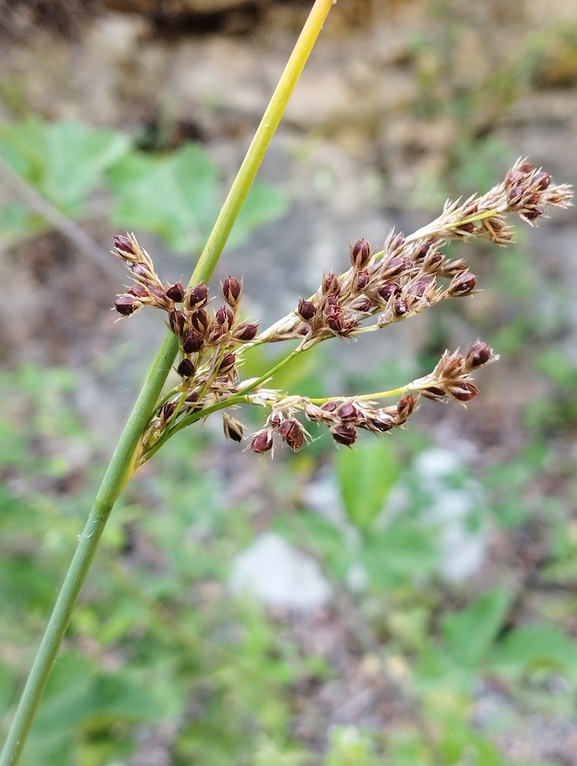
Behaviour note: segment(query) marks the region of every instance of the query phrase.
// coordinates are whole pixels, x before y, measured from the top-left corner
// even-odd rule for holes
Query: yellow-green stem
[[[16,766],[21,754],[73,611],[110,513],[115,502],[134,470],[133,463],[139,441],[157,402],[178,350],[177,338],[170,333],[164,340],[125,427],[104,477],[43,637],[22,695],[12,721],[0,760],[0,766]],[[210,279],[232,228],[292,93],[334,0],[316,0],[231,189],[191,278],[191,284]]]

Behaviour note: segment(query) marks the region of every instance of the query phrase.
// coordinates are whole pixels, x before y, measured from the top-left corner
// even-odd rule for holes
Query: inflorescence
[[[213,309],[208,287],[203,283],[186,287],[180,282],[162,285],[149,254],[139,246],[133,235],[114,237],[116,252],[130,271],[135,283],[116,299],[115,308],[124,317],[133,315],[146,305],[166,311],[169,327],[178,339],[180,355],[176,370],[182,383],[162,399],[142,438],[138,464],[145,462],[173,433],[217,410],[222,410],[225,435],[237,443],[243,440],[244,426],[226,410],[245,403],[268,406],[271,411],[263,428],[251,436],[250,449],[259,454],[272,450],[275,438],[298,451],[310,437],[297,415],[301,412],[308,420],[326,426],[336,444],[352,446],[360,429],[379,434],[404,425],[414,410],[419,397],[465,404],[479,393],[472,379],[472,372],[498,358],[486,343],[479,340],[464,354],[445,352],[432,373],[393,391],[366,395],[315,400],[263,388],[273,371],[259,378],[240,382],[239,368],[245,349],[264,343],[295,340],[299,343],[275,369],[320,342],[333,337],[350,338],[408,318],[448,298],[467,297],[476,291],[477,279],[463,259],[450,260],[441,250],[448,241],[483,237],[505,247],[513,239],[503,214],[515,213],[533,226],[548,206],[568,207],[573,193],[568,185],[552,185],[550,175],[520,159],[500,183],[483,196],[446,203],[442,214],[430,224],[408,236],[391,231],[381,251],[375,253],[366,239],[360,239],[350,246],[351,268],[343,274],[327,273],[313,297],[299,300],[296,310],[259,334],[258,324],[241,319],[242,281],[230,276],[219,286],[224,305]],[[380,407],[378,399],[396,395],[401,397],[395,406]]]

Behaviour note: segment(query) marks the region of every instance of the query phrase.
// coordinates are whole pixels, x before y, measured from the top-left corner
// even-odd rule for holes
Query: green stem
[[[41,642],[28,679],[11,724],[0,761],[0,766],[16,766],[21,754],[77,600],[112,508],[123,488],[132,475],[134,457],[139,441],[161,392],[178,350],[176,337],[170,333],[164,340],[118,443],[102,482]],[[287,104],[334,0],[316,0],[256,133],[215,225],[192,275],[191,284],[209,280]]]

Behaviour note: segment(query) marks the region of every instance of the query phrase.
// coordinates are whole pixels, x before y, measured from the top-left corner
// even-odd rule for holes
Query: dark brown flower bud
[[[355,442],[357,438],[357,432],[354,427],[341,424],[331,426],[329,430],[335,443],[345,446],[352,446]]]
[[[421,390],[422,395],[426,398],[436,401],[441,401],[446,399],[446,392],[442,389],[436,386],[432,386]]]
[[[258,454],[262,454],[268,451],[270,451],[273,445],[273,437],[268,429],[256,433],[253,438],[250,446],[250,450]]]
[[[397,423],[403,423],[408,419],[412,413],[414,409],[416,404],[416,400],[412,394],[408,394],[400,399],[397,405]]]
[[[360,295],[351,302],[350,308],[354,310],[362,313],[366,313],[370,311],[372,307],[372,303],[370,299],[366,296]]]
[[[197,402],[198,402],[199,396],[199,395],[198,391],[191,391],[187,396],[185,401],[189,404],[193,404]]]
[[[406,263],[404,258],[398,257],[393,257],[388,260],[384,265],[383,263],[382,272],[383,276],[388,278],[396,276],[400,274],[404,271],[406,267]]]
[[[177,282],[166,289],[166,295],[169,299],[179,303],[184,300],[185,292],[184,288],[181,282]]]
[[[178,402],[176,401],[170,401],[172,402],[167,402],[163,405],[161,409],[160,416],[161,420],[165,423],[169,421],[171,417],[174,413],[177,408]]]
[[[134,263],[130,266],[132,273],[138,277],[146,279],[152,277],[151,272],[149,268],[145,265],[141,263]]]
[[[394,295],[398,295],[400,293],[401,289],[400,285],[395,282],[389,282],[384,285],[378,291],[379,296],[384,300],[387,301]]]
[[[422,297],[425,292],[429,286],[434,282],[434,277],[430,276],[426,276],[428,277],[423,277],[415,282],[412,282],[407,288],[407,292],[411,295],[418,297]]]
[[[175,334],[180,336],[182,334],[185,324],[186,319],[183,312],[175,309],[169,315],[169,324],[171,329]]]
[[[524,210],[522,213],[523,218],[528,221],[532,221],[535,220],[543,214],[541,210],[535,209],[531,210]]]
[[[207,333],[207,339],[208,343],[213,344],[217,343],[221,339],[225,332],[223,327],[215,323],[216,324],[211,325]]]
[[[463,232],[467,234],[473,233],[475,229],[475,223],[471,221],[462,223],[455,228],[459,232]]]
[[[442,253],[432,247],[431,247],[425,257],[422,265],[423,271],[430,273],[436,273],[439,269],[443,261],[443,257]]]
[[[295,419],[291,418],[284,421],[279,425],[278,432],[290,448],[296,451],[301,449],[305,442],[305,431],[302,425]]]
[[[211,320],[208,313],[205,309],[201,308],[191,313],[188,319],[190,326],[202,335],[206,335],[211,324]]]
[[[258,325],[255,323],[241,323],[234,329],[233,336],[236,340],[244,342],[248,342],[254,339],[258,332]]]
[[[195,309],[204,307],[208,301],[208,287],[202,282],[192,288],[187,290],[184,299],[184,304],[187,309],[191,311]]]
[[[424,260],[432,246],[431,242],[425,243],[418,248],[413,254],[412,258],[415,263],[420,263]]]
[[[221,285],[221,292],[224,299],[232,308],[236,307],[239,303],[242,292],[242,282],[231,276],[228,276]]]
[[[462,274],[468,270],[468,265],[464,259],[459,259],[454,261],[450,261],[444,264],[440,272],[443,277],[451,278],[459,274]]]
[[[128,293],[139,298],[147,298],[149,294],[147,288],[143,285],[137,283],[133,285],[128,289]]]
[[[543,171],[536,173],[532,180],[532,185],[536,185],[539,190],[546,190],[549,186],[551,182],[551,175]]]
[[[337,417],[342,421],[350,421],[358,419],[358,412],[356,407],[352,403],[348,402],[344,402],[337,407],[336,413]]]
[[[486,343],[482,341],[477,341],[469,350],[466,355],[465,364],[468,369],[479,367],[485,364],[491,359],[492,353],[490,346]]]
[[[186,355],[200,351],[204,344],[204,339],[202,335],[194,330],[191,329],[187,331],[182,341],[182,349]]]
[[[309,301],[304,299],[300,299],[298,305],[297,312],[302,319],[306,321],[312,319],[315,314],[317,310],[314,304]]]
[[[300,335],[302,336],[306,336],[310,333],[312,328],[309,324],[305,323],[302,324],[296,328],[296,332]]]
[[[477,388],[471,381],[456,381],[448,385],[447,389],[449,394],[458,401],[463,403],[471,400],[479,393]]]
[[[511,169],[507,174],[505,181],[506,186],[510,187],[518,185],[524,178],[524,174],[519,172],[519,170],[515,169]]]
[[[375,414],[375,416],[371,418],[370,422],[372,426],[381,432],[386,432],[392,429],[395,423],[394,417],[390,414],[382,410],[378,410]]]
[[[405,237],[403,233],[399,232],[398,234],[394,236],[388,244],[387,248],[390,252],[400,248],[404,245],[405,241]]]
[[[524,193],[524,188],[520,186],[515,186],[510,188],[507,194],[507,197],[509,205],[513,206],[519,203]]]
[[[371,247],[369,242],[366,239],[362,238],[356,241],[350,248],[350,257],[352,265],[355,269],[360,270],[364,269],[367,265],[371,256]]]
[[[399,299],[395,300],[393,308],[394,313],[396,317],[400,317],[405,315],[408,310],[407,302],[403,299]]]
[[[326,412],[331,413],[335,412],[337,410],[338,406],[337,402],[333,401],[327,401],[321,405],[321,409]]]
[[[534,166],[531,162],[527,161],[523,161],[517,168],[520,173],[527,175],[530,173],[534,170]]]
[[[323,295],[337,295],[340,291],[340,286],[338,277],[332,272],[324,276],[321,288]]]
[[[141,301],[130,295],[125,294],[117,297],[115,304],[116,311],[123,316],[128,316],[138,311],[142,306]]]
[[[279,427],[283,421],[283,417],[281,413],[277,411],[273,411],[267,419],[267,424],[275,428]]]
[[[475,275],[469,272],[465,272],[454,277],[451,282],[446,292],[452,297],[460,297],[471,293],[474,289],[478,280]]]
[[[223,425],[225,436],[230,439],[236,442],[241,442],[243,437],[243,427],[241,423],[226,412],[223,412]]]
[[[355,275],[356,290],[363,290],[367,285],[369,283],[370,277],[369,273],[366,271],[360,271]]]
[[[121,252],[127,253],[131,255],[136,255],[135,249],[130,239],[123,235],[114,235],[113,239],[115,248]]]
[[[234,322],[234,314],[228,306],[223,306],[218,309],[215,316],[216,323],[222,327],[225,332],[229,330]]]
[[[167,305],[167,299],[166,292],[162,288],[152,285],[148,287],[150,295],[156,300],[154,302],[158,305],[164,306]]]
[[[223,375],[228,373],[235,368],[236,360],[236,355],[233,353],[226,353],[222,359],[218,368],[218,373]]]
[[[177,372],[181,377],[186,378],[193,376],[195,372],[195,367],[191,360],[185,357],[179,364],[177,368]]]

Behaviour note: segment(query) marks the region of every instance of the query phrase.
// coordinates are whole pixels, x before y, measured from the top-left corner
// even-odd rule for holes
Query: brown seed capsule
[[[115,308],[117,312],[123,316],[128,316],[135,313],[142,307],[142,303],[135,297],[126,294],[118,296],[115,302]]]
[[[425,292],[430,284],[434,282],[434,277],[428,276],[430,277],[423,277],[415,282],[411,283],[407,288],[408,294],[413,295],[417,297],[422,297]]]
[[[468,270],[468,265],[464,259],[459,259],[454,261],[450,261],[444,264],[440,272],[443,277],[451,278]]]
[[[515,186],[510,188],[507,194],[508,203],[512,206],[518,204],[522,197],[524,193],[524,188],[520,186]]]
[[[352,421],[358,419],[358,414],[357,409],[352,403],[348,402],[344,402],[337,407],[336,413],[337,417],[342,421]]]
[[[222,327],[225,332],[229,330],[234,322],[234,314],[228,306],[223,306],[217,310],[215,317],[216,323]]]
[[[187,291],[184,298],[184,306],[190,311],[204,307],[208,301],[208,287],[202,282]]]
[[[336,295],[340,292],[340,288],[339,281],[336,275],[332,272],[324,276],[321,288],[323,295]]]
[[[491,358],[492,353],[489,345],[482,341],[477,341],[469,350],[466,356],[465,363],[466,367],[470,369],[482,366],[488,362]]]
[[[398,423],[402,423],[406,421],[410,416],[415,408],[416,402],[415,398],[410,393],[399,400],[397,407],[397,419]]]
[[[239,303],[242,292],[242,283],[234,277],[228,276],[221,285],[221,292],[224,299],[232,308],[236,307]]]
[[[406,263],[404,258],[398,257],[393,257],[388,260],[384,265],[383,263],[382,272],[383,276],[388,278],[393,277],[398,275],[404,271],[406,267]]]
[[[151,272],[148,267],[141,263],[134,263],[130,265],[133,274],[138,277],[146,279],[152,277]]]
[[[258,332],[258,325],[255,323],[243,323],[238,325],[234,331],[233,336],[236,340],[244,342],[248,342],[254,339]]]
[[[295,451],[301,449],[305,442],[304,427],[295,419],[291,418],[284,421],[279,425],[278,432],[290,448],[291,447]]]
[[[522,212],[522,215],[525,220],[530,221],[535,220],[543,214],[541,210],[535,209],[533,210],[527,210]]]
[[[177,372],[181,377],[186,378],[193,376],[195,372],[195,367],[191,360],[185,357],[179,364],[177,368]]]
[[[353,427],[342,424],[338,424],[329,428],[329,430],[334,441],[338,444],[351,447],[354,444],[357,438],[357,430]]]
[[[234,369],[236,362],[236,355],[233,353],[228,353],[224,355],[218,368],[218,373],[223,375],[229,372]]]
[[[443,257],[442,253],[435,249],[431,247],[425,257],[423,261],[422,267],[423,271],[430,273],[436,273],[439,269],[443,261]]]
[[[370,311],[372,307],[372,302],[367,296],[361,295],[355,299],[350,303],[350,308],[354,310],[362,313],[366,313]]]
[[[337,403],[333,401],[327,401],[321,405],[321,409],[326,412],[332,413],[336,411],[338,407]]]
[[[388,413],[383,410],[378,410],[375,415],[375,416],[370,419],[370,424],[380,432],[386,432],[392,429],[394,425],[394,418]]]
[[[405,315],[408,310],[407,302],[403,299],[397,299],[394,303],[393,311],[396,317],[400,317]]]
[[[379,296],[384,300],[387,301],[391,298],[392,295],[397,295],[400,293],[401,289],[400,285],[395,282],[389,282],[384,285],[378,291]]]
[[[113,239],[115,248],[121,252],[127,253],[131,255],[136,255],[133,244],[129,238],[125,236],[121,235],[114,235]]]
[[[273,437],[268,429],[259,432],[254,435],[250,446],[250,450],[258,454],[262,454],[268,451],[270,451],[273,445]]]
[[[308,321],[313,318],[316,313],[317,309],[313,303],[309,301],[304,299],[300,299],[298,305],[297,312],[303,320]]]
[[[450,384],[447,388],[449,394],[458,401],[463,403],[472,400],[478,393],[478,389],[471,381],[457,381]]]
[[[425,243],[418,248],[413,254],[412,258],[415,263],[420,263],[424,260],[432,246],[431,242]]]
[[[225,436],[236,442],[241,442],[243,437],[243,427],[241,423],[226,412],[223,412],[223,425]]]
[[[148,287],[149,292],[154,299],[154,302],[156,305],[165,306],[167,305],[167,299],[166,292],[162,288],[152,285]]]
[[[370,274],[366,271],[359,271],[355,276],[356,290],[362,290],[366,287],[370,280]]]
[[[182,341],[182,349],[186,355],[200,351],[204,344],[204,337],[194,330],[188,330]]]
[[[189,315],[188,322],[190,326],[202,335],[206,335],[211,324],[211,320],[208,313],[205,309],[200,308]]]
[[[175,334],[180,336],[182,334],[185,324],[186,320],[185,316],[183,312],[179,310],[173,310],[169,315],[169,324],[171,329]]]
[[[165,403],[161,409],[160,416],[161,420],[165,423],[169,420],[174,413],[177,407],[177,402],[175,401]]]
[[[184,300],[185,292],[183,285],[179,281],[166,289],[166,295],[169,299],[179,303]]]
[[[139,298],[147,298],[149,294],[147,288],[143,285],[137,283],[133,285],[128,289],[128,293]]]
[[[422,395],[427,398],[437,401],[441,401],[446,399],[446,392],[442,389],[438,387],[434,386],[430,386],[429,388],[421,390]]]
[[[549,186],[551,182],[551,177],[549,173],[543,172],[539,172],[535,174],[532,180],[532,185],[536,185],[539,190],[546,190]]]
[[[350,248],[350,257],[353,267],[358,270],[364,269],[367,265],[371,256],[371,247],[369,242],[366,239],[362,238],[356,241]]]
[[[475,275],[469,272],[465,272],[454,277],[451,282],[447,290],[448,295],[452,297],[460,297],[471,293],[474,289],[478,280]]]
[[[526,175],[530,173],[534,170],[534,166],[531,162],[527,161],[523,161],[517,168],[519,172],[525,175]]]

